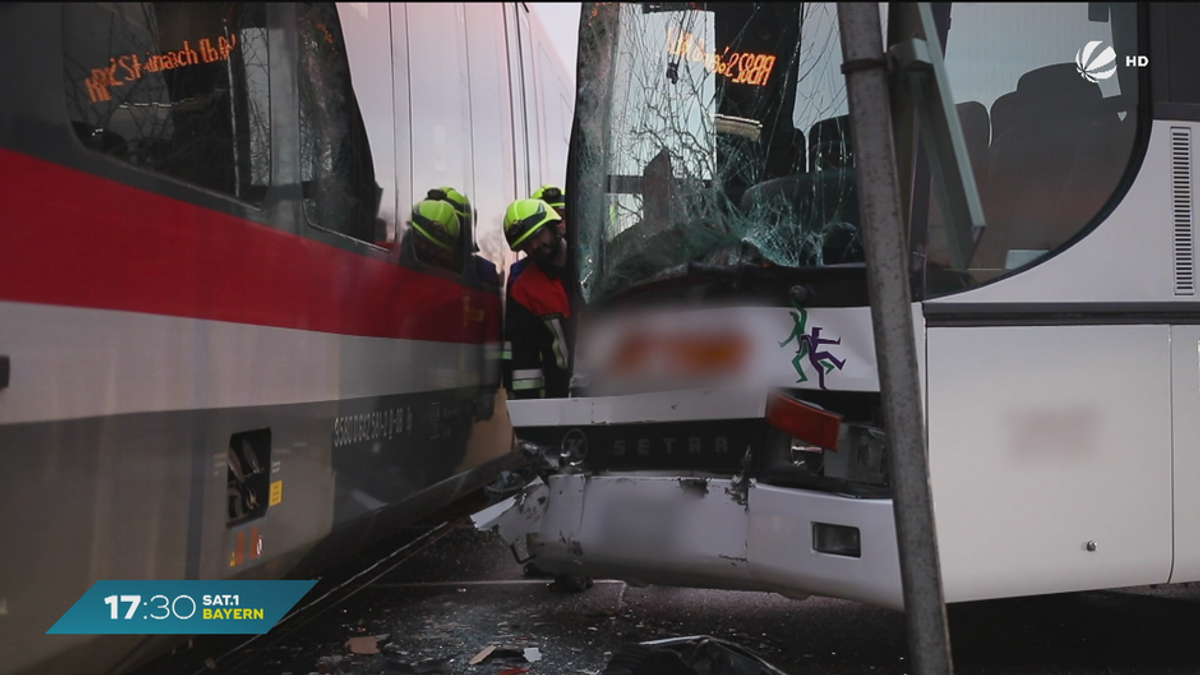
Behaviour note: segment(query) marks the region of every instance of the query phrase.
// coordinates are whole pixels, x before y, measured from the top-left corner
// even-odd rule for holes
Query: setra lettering
[[[644,438],[638,438],[633,441],[637,456],[661,455],[673,456],[677,445],[681,439],[677,437],[663,437],[658,439]],[[715,454],[725,454],[729,452],[729,438],[724,436],[713,436],[708,444],[703,437],[689,437],[685,438],[688,454],[693,455],[703,454],[706,449]],[[611,453],[615,458],[628,455],[630,440],[617,438],[612,441]]]

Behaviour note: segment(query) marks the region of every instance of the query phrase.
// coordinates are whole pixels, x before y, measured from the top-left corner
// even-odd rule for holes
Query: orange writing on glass
[[[154,73],[201,64],[210,64],[227,60],[237,43],[236,34],[228,37],[217,37],[215,44],[211,39],[205,38],[198,40],[197,49],[193,49],[186,39],[182,44],[181,49],[152,55],[147,52],[142,59],[135,53],[112,57],[107,67],[93,69],[90,76],[83,81],[92,104],[112,100],[111,88],[124,86],[128,82],[133,82],[142,78],[145,73]]]
[[[703,63],[706,70],[729,78],[733,83],[766,86],[777,59],[772,55],[743,52],[731,52],[728,46],[720,54],[708,50],[703,38],[670,26],[667,35],[666,50],[668,55],[681,57],[696,63]]]

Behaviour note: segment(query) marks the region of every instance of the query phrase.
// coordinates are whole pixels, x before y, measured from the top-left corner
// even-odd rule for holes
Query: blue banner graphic
[[[144,634],[262,634],[267,632],[316,585],[316,581],[99,581],[48,630],[46,634]]]

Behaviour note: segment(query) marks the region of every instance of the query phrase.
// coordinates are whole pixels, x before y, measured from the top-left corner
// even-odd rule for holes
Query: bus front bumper
[[[555,574],[620,579],[634,585],[661,585],[775,592],[796,598],[818,595],[854,600],[887,608],[904,608],[891,499],[862,499],[819,492],[766,485],[749,480],[634,474],[553,474],[546,483],[536,479],[519,494],[473,516],[478,529],[493,530],[523,559],[534,559],[542,570]]]

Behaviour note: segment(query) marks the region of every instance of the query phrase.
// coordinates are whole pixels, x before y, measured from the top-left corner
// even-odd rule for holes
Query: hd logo
[[[1102,80],[1107,80],[1115,73],[1117,66],[1117,54],[1110,45],[1100,49],[1102,41],[1089,41],[1084,47],[1076,53],[1075,62],[1079,74],[1086,80],[1092,83],[1098,83]],[[1148,65],[1148,57],[1141,55],[1125,56],[1125,67],[1144,67]]]
[[[1078,71],[1083,78],[1092,83],[1097,83],[1102,80],[1106,80],[1114,74],[1116,69],[1116,54],[1111,46],[1107,46],[1096,55],[1097,48],[1103,45],[1102,41],[1089,41],[1076,55],[1075,61]]]

